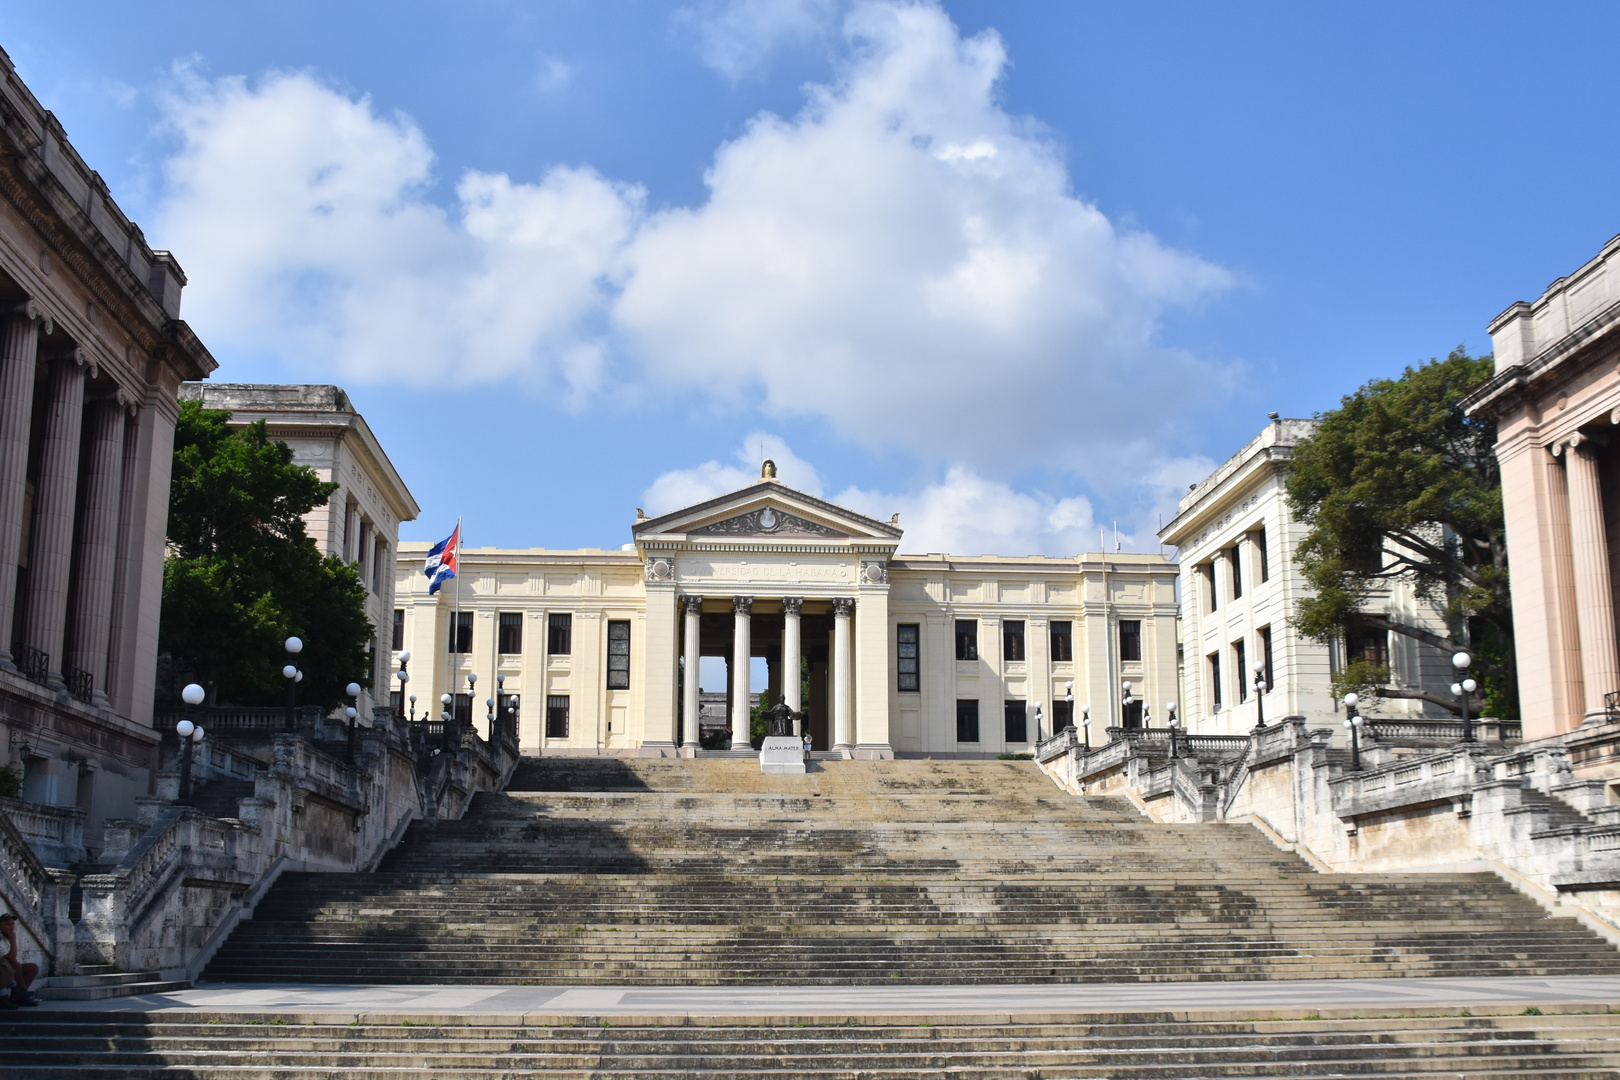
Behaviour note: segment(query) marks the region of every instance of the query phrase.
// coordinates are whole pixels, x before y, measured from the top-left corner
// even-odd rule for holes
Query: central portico
[[[874,520],[779,484],[774,464],[766,461],[758,484],[661,517],[638,519],[632,533],[645,570],[646,608],[644,748],[666,745],[688,757],[698,753],[699,686],[695,676],[703,656],[727,661],[732,750],[748,751],[751,693],[761,691],[768,705],[781,700],[803,714],[815,747],[857,758],[890,758],[888,567],[903,534],[898,525]],[[750,687],[750,660],[762,656],[770,673],[766,687]],[[801,700],[801,673],[807,660],[811,700]]]

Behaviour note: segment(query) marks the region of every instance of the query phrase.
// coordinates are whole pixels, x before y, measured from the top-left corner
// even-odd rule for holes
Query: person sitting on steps
[[[0,990],[6,991],[5,997],[0,997],[0,1009],[15,1009],[20,1006],[33,1007],[39,1005],[39,999],[30,992],[29,988],[40,972],[37,964],[20,962],[16,932],[16,916],[10,912],[0,913],[0,937],[8,946],[7,952],[0,959]]]

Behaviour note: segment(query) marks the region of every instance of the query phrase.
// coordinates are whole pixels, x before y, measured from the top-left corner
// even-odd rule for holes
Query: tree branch
[[[1461,707],[1456,696],[1442,695],[1419,689],[1407,689],[1381,686],[1372,688],[1371,692],[1376,698],[1387,699],[1419,700],[1434,704],[1446,709],[1457,716],[1461,716]],[[1477,709],[1484,704],[1476,695],[1469,695],[1470,715],[1477,717]]]

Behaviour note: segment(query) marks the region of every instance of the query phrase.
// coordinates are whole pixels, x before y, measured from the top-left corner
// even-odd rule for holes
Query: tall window
[[[548,620],[548,655],[569,655],[571,651],[571,613],[552,613]]]
[[[1267,547],[1267,536],[1265,528],[1261,526],[1253,531],[1251,535],[1254,548],[1257,554],[1258,579],[1262,582],[1269,581],[1269,555]]]
[[[519,694],[497,694],[497,700],[498,718],[504,722],[515,725],[520,714],[521,703]]]
[[[1264,665],[1264,679],[1268,689],[1275,685],[1273,674],[1273,654],[1272,631],[1270,626],[1260,628],[1256,633],[1261,654],[1260,658]]]
[[[1050,628],[1051,659],[1053,663],[1073,662],[1072,638],[1072,621],[1054,621],[1049,624]]]
[[[902,692],[920,692],[919,648],[920,642],[919,624],[899,624],[897,628],[897,689]]]
[[[955,624],[956,659],[960,661],[973,661],[978,659],[977,640],[977,620],[959,620]]]
[[[1027,712],[1026,703],[1021,700],[1009,700],[1004,702],[1004,734],[1006,743],[1027,743]]]
[[[549,695],[546,700],[546,738],[567,738],[569,734],[569,695]]]
[[[471,653],[473,637],[473,612],[451,612],[450,653]]]
[[[523,613],[519,612],[501,612],[498,616],[498,652],[502,654],[517,654],[522,652]]]
[[[390,691],[390,706],[396,715],[403,716],[404,700],[404,695],[403,691],[398,689]]]
[[[1067,700],[1057,700],[1052,703],[1052,731],[1054,735],[1074,725],[1073,712],[1073,703]]]
[[[1139,698],[1135,698],[1128,704],[1122,706],[1122,726],[1127,729],[1141,729],[1145,701]]]
[[[610,620],[608,624],[608,662],[607,689],[628,689],[630,685],[630,621]]]
[[[1212,705],[1212,711],[1218,712],[1222,706],[1222,686],[1220,657],[1218,653],[1211,653],[1207,658],[1207,665]]]
[[[1023,662],[1025,658],[1025,623],[1021,620],[1003,621],[1003,660],[1007,662]]]
[[[384,575],[386,571],[388,546],[384,540],[377,539],[374,546],[374,554],[371,571],[372,583],[372,592],[379,595],[383,592]]]
[[[958,699],[956,703],[957,725],[957,742],[962,743],[979,743],[979,701],[975,699]]]
[[[464,693],[458,693],[454,695],[452,709],[452,717],[458,723],[465,725],[472,723],[472,699],[470,694]]]
[[[396,608],[393,612],[391,647],[393,651],[401,651],[404,647],[404,610]]]
[[[1120,620],[1119,625],[1119,657],[1122,662],[1140,662],[1142,658],[1141,637],[1141,620]]]
[[[1251,678],[1246,655],[1246,647],[1244,641],[1240,640],[1232,644],[1235,669],[1238,678],[1237,695],[1239,703],[1247,700]]]
[[[1230,568],[1232,595],[1234,599],[1242,598],[1243,592],[1243,575],[1241,553],[1241,547],[1235,544],[1228,552],[1228,561]]]
[[[1374,630],[1351,630],[1347,636],[1347,658],[1350,662],[1363,661],[1371,665],[1387,667],[1389,663],[1388,633],[1384,631]]]
[[[1200,565],[1199,572],[1202,582],[1202,590],[1207,600],[1207,611],[1212,612],[1217,610],[1219,606],[1219,598],[1216,586],[1216,573],[1215,562],[1211,560]]]

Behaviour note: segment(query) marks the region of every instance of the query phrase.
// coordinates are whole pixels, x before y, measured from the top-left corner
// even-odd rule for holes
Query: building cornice
[[[99,175],[86,167],[52,114],[41,107],[15,73],[8,57],[0,51],[0,195],[39,238],[46,254],[72,275],[91,296],[106,321],[118,327],[137,349],[174,367],[181,379],[204,379],[219,365],[178,314],[184,275],[171,255],[149,248],[139,230],[114,203]],[[153,292],[153,281],[163,284],[164,297]],[[77,199],[69,186],[82,189],[83,199]],[[108,233],[118,238],[124,249],[120,251]],[[99,228],[97,216],[108,224]]]

